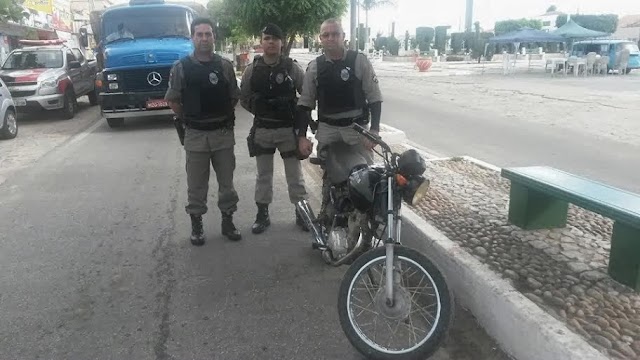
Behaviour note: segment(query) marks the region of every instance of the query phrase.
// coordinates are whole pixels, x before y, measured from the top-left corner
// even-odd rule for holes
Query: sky
[[[529,18],[542,15],[550,5],[555,5],[559,11],[571,14],[595,14],[612,13],[620,16],[640,14],[640,0],[474,0],[474,6],[473,21],[480,21],[481,28],[486,30],[493,29],[496,21],[508,19]],[[456,32],[460,29],[464,31],[465,8],[466,0],[446,0],[442,1],[424,0],[394,0],[398,6],[385,7],[369,12],[369,24],[373,38],[379,31],[385,35],[390,35],[392,21],[396,21],[396,36],[404,34],[406,29],[414,36],[416,27],[425,26],[433,27],[443,25],[451,25],[451,32]],[[343,17],[343,23],[348,39],[349,33],[349,13]],[[360,10],[360,22],[365,24],[365,16],[364,11]],[[193,0],[206,5],[209,0]],[[127,0],[114,0],[115,4],[129,1]]]
[[[473,21],[480,21],[481,28],[486,30],[493,29],[496,21],[508,19],[529,18],[542,15],[550,5],[555,5],[559,11],[571,14],[595,14],[612,13],[620,16],[640,14],[640,1],[636,0],[496,0],[474,0],[474,6]],[[460,29],[464,30],[466,0],[431,1],[427,0],[396,0],[397,7],[386,7],[375,10],[369,12],[369,24],[373,38],[379,31],[388,36],[390,32],[392,20],[396,22],[396,36],[401,35],[407,30],[413,35],[416,27],[423,26],[433,27],[443,25],[451,25],[451,32],[456,32]],[[347,14],[343,19],[345,31],[349,32],[349,15]],[[365,16],[364,11],[360,10],[360,22],[365,23]]]

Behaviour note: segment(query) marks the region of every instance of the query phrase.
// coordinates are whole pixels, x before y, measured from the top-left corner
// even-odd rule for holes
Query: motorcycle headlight
[[[398,167],[399,171],[403,176],[408,177],[416,175],[422,175],[426,170],[426,164],[424,160],[420,155],[415,149],[409,149],[401,154],[398,160]]]
[[[428,191],[430,183],[430,180],[420,175],[415,176],[411,176],[407,181],[406,185],[403,186],[403,200],[409,204],[413,206],[417,205],[424,197]]]

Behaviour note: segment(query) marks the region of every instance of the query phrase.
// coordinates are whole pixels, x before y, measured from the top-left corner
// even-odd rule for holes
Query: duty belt
[[[232,120],[220,120],[222,121],[203,122],[187,121],[186,126],[193,129],[205,131],[209,131],[218,130],[224,128],[229,128],[232,124]]]
[[[293,120],[268,120],[260,119],[256,117],[255,120],[255,126],[258,128],[273,129],[293,127]]]
[[[331,126],[344,127],[349,126],[354,123],[357,123],[361,125],[368,123],[368,117],[362,115],[355,117],[347,118],[335,119],[324,117],[320,117],[317,121],[324,123]]]

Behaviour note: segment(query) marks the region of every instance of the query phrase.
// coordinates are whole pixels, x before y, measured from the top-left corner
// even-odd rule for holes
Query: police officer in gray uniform
[[[369,162],[372,162],[372,149],[376,145],[349,127],[352,123],[367,124],[370,115],[370,131],[377,134],[379,131],[382,97],[376,75],[372,65],[364,54],[346,49],[344,45],[344,31],[339,21],[335,19],[328,19],[321,24],[320,39],[324,49],[324,54],[311,61],[306,71],[302,92],[298,102],[298,115],[296,121],[296,133],[298,137],[299,151],[303,157],[307,157],[312,153],[313,145],[306,137],[307,127],[311,120],[311,112],[318,101],[318,126],[316,136],[318,143],[318,154],[321,154],[323,147],[335,142],[342,142],[352,145],[362,145],[361,150]]]
[[[200,18],[193,21],[191,25],[192,38],[195,48],[194,53],[176,62],[171,71],[169,88],[165,96],[173,111],[185,123],[184,146],[186,153],[186,167],[188,191],[188,204],[185,211],[191,216],[192,230],[191,239],[192,245],[203,245],[205,241],[201,216],[207,212],[207,196],[209,188],[210,166],[215,170],[218,184],[218,206],[222,214],[221,233],[232,240],[241,240],[241,235],[234,225],[232,217],[237,208],[238,198],[233,182],[236,163],[234,149],[235,106],[239,100],[239,90],[232,63],[213,53],[213,46],[215,39],[213,22],[206,18]]]
[[[304,72],[298,64],[291,59],[282,55],[283,32],[276,24],[267,24],[262,30],[261,39],[264,55],[255,57],[253,63],[248,66],[243,74],[241,84],[241,105],[255,116],[252,130],[247,140],[251,156],[256,156],[257,172],[255,192],[255,200],[258,210],[252,232],[256,234],[261,233],[270,225],[270,221],[268,208],[273,199],[273,173],[274,155],[277,148],[283,160],[288,187],[289,199],[293,204],[307,198],[301,164],[297,154],[297,141],[293,131],[294,117],[297,98],[296,92],[301,92]],[[303,230],[308,231],[302,219],[296,212],[296,222]]]

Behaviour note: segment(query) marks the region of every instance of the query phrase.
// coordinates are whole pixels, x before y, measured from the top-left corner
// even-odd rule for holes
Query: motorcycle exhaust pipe
[[[311,231],[314,237],[316,244],[321,248],[326,248],[326,240],[322,232],[320,227],[316,223],[316,217],[313,212],[309,205],[307,200],[301,200],[296,203],[296,210],[302,218],[306,225]]]

